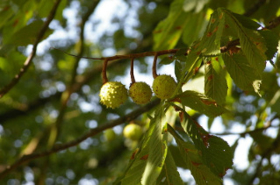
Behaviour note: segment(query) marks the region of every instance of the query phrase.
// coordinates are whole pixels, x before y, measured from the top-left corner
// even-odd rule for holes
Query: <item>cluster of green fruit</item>
[[[136,82],[132,84],[128,91],[125,87],[121,82],[106,82],[102,87],[99,94],[101,103],[109,108],[117,108],[127,100],[128,96],[130,96],[135,103],[140,104],[145,104],[149,102],[152,96],[152,91],[149,85],[144,82]],[[158,98],[162,99],[166,99],[171,98],[176,88],[176,84],[175,79],[168,75],[159,75],[154,79],[152,87],[155,94]]]

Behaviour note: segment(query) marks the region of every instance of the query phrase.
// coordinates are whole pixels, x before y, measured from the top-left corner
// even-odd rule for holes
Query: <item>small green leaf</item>
[[[168,151],[166,159],[162,170],[160,176],[159,176],[157,181],[157,185],[182,185],[184,184],[181,178],[179,172],[178,174],[177,168],[173,159],[173,157],[170,151]]]
[[[225,72],[220,65],[219,60],[222,60],[217,57],[213,58],[208,58],[206,59],[205,68],[205,85],[204,87],[206,96],[215,100],[219,104],[223,104],[225,101],[226,96],[227,92],[227,83],[225,77]]]
[[[177,61],[175,63],[175,75],[177,79],[178,82],[180,78],[181,79],[182,74],[183,70],[182,71],[183,68],[181,63]]]
[[[231,55],[227,53],[222,54],[222,56],[228,72],[235,83],[238,87],[246,91],[250,91],[254,90],[257,93],[259,93],[260,87],[259,87],[261,76],[258,75],[254,69],[247,60],[247,58],[243,55],[242,51],[241,53]]]
[[[274,57],[276,52],[277,52],[277,49],[279,38],[280,37],[273,32],[269,30],[261,30],[260,33],[263,37],[264,38],[267,49],[266,54],[268,60],[270,60]]]
[[[166,65],[170,64],[175,60],[172,58],[168,57],[164,57],[159,63],[159,65]]]
[[[217,103],[215,100],[207,98],[205,95],[194,91],[186,90],[188,91],[185,91],[181,94],[177,96],[177,97],[181,99],[183,105],[187,106],[197,111],[210,117],[215,117],[220,115],[226,111],[223,107],[218,104]]]
[[[257,30],[261,25],[249,18],[245,16],[231,12],[231,15],[235,17],[235,19],[237,19],[238,20],[240,24],[242,24],[243,27],[254,30]]]

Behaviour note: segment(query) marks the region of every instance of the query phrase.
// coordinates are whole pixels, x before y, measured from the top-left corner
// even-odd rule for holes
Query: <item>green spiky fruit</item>
[[[166,99],[171,98],[176,88],[176,83],[173,77],[172,77],[168,75],[158,75],[154,80],[152,87],[155,94],[158,98],[162,99]]]
[[[112,108],[113,109],[118,107],[126,101],[128,97],[127,90],[124,85],[120,82],[106,82],[102,87],[99,94],[100,98],[100,102],[108,108]]]
[[[133,101],[138,104],[145,104],[149,102],[152,96],[152,91],[149,85],[144,82],[136,82],[131,85],[129,90],[129,94]]]
[[[143,133],[143,131],[141,127],[142,126],[140,126],[136,124],[131,123],[127,125],[126,125],[123,131],[123,133],[124,137],[128,138],[128,139],[136,141],[140,139]]]
[[[115,139],[116,135],[116,134],[113,129],[108,129],[104,131],[104,136],[106,140],[107,141],[113,141]]]

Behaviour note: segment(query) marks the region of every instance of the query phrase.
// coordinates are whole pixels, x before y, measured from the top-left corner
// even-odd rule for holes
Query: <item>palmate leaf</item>
[[[238,37],[240,41],[241,50],[242,50],[252,68],[257,72],[257,74],[261,75],[265,67],[265,62],[267,58],[265,52],[266,54],[267,47],[266,47],[264,38],[262,37],[258,31],[246,28],[242,25],[236,17],[235,14],[233,14],[229,11],[225,9],[221,9],[226,17],[227,29],[233,29],[235,33],[236,32]]]
[[[241,51],[240,53],[231,55],[227,53],[222,54],[222,57],[226,66],[228,72],[235,83],[238,87],[246,91],[250,91],[253,90],[257,93],[259,93],[260,85],[261,81],[261,77],[248,62],[246,57]]]
[[[217,103],[220,104],[224,103],[226,97],[227,91],[227,83],[225,77],[225,72],[222,68],[219,62],[220,59],[217,57],[213,58],[212,56],[212,58],[208,58],[204,61],[206,61],[205,66],[205,85],[204,89],[206,96],[215,100],[216,100]]]
[[[196,184],[203,185],[217,185],[222,184],[221,178],[214,174],[210,169],[203,161],[200,153],[192,143],[184,141],[173,129],[173,128],[169,126],[168,129],[169,131],[174,137],[178,146],[179,150],[183,160],[182,162],[186,163],[194,178],[196,182]]]
[[[179,173],[178,173],[176,165],[173,159],[173,157],[170,151],[167,154],[167,156],[162,170],[160,176],[159,176],[156,184],[159,185],[182,185],[184,184],[181,178]]]
[[[198,150],[198,154],[201,156],[203,163],[207,165],[207,166],[216,176],[223,177],[228,169],[232,166],[233,153],[227,142],[220,138],[213,135],[211,135],[202,128],[198,123],[191,119],[191,118],[185,111],[183,112],[182,113],[183,117],[182,118],[181,124],[184,130],[190,137],[193,141],[195,145],[195,146]]]
[[[194,91],[189,90],[185,91],[179,95],[177,97],[181,99],[183,105],[186,106],[187,106],[197,111],[210,117],[215,117],[220,115],[226,111],[226,109],[219,105],[215,100],[208,98],[203,94],[199,93],[195,91]]]

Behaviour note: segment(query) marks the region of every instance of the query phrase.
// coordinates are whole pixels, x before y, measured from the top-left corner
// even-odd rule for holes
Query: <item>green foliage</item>
[[[105,20],[97,20],[98,8],[102,8],[104,1],[28,0],[4,0],[0,5],[0,175],[0,181],[7,184],[23,184],[32,180],[34,184],[82,184],[85,179],[98,184],[132,185],[181,185],[190,183],[186,180],[193,178],[196,184],[224,184],[223,179],[231,180],[233,184],[276,184],[279,180],[279,160],[276,156],[280,153],[279,119],[280,115],[280,91],[279,76],[280,62],[279,1],[207,0],[141,1],[137,4],[126,0],[115,10],[119,13],[113,14],[110,25],[103,31]],[[106,76],[112,81],[121,81],[127,89],[135,76],[137,80],[140,72],[149,78],[146,82],[152,82],[151,72],[154,76],[161,67],[168,68],[167,75],[176,76],[176,85],[167,87],[166,91],[174,92],[168,99],[158,100],[155,96],[151,98],[151,102],[144,105],[138,105],[131,101],[119,102],[124,104],[120,108],[108,109],[100,103],[99,93]],[[140,140],[125,139],[121,132],[130,121],[136,122],[143,134]],[[237,148],[248,138],[253,141],[249,148],[242,148],[248,151],[248,165],[239,170]],[[158,51],[159,65],[151,67],[151,50]],[[90,58],[109,57],[107,71],[102,71],[103,61]],[[36,52],[33,57],[31,51],[39,35],[43,35],[39,45],[34,48]],[[135,72],[134,77],[128,60],[133,58]],[[55,12],[54,18],[46,30],[42,29]],[[181,170],[191,171],[191,177],[187,177]],[[236,135],[234,142],[224,135]],[[115,92],[111,98],[118,98],[119,93]],[[101,10],[109,14],[109,8]],[[174,66],[174,74],[170,69]],[[28,178],[30,173],[34,179]],[[53,6],[59,1],[58,7]],[[89,58],[81,59],[82,55]],[[231,140],[230,145],[225,140]],[[125,78],[129,73],[131,77]]]
[[[204,95],[196,92],[194,91],[184,91],[183,93],[178,96],[181,100],[183,105],[187,106],[204,114],[211,117],[215,117],[220,115],[226,111],[225,109],[214,100],[208,98]]]
[[[205,88],[204,86],[205,91],[205,95],[210,98],[214,99],[218,104],[222,104],[226,101],[225,100],[227,93],[227,83],[225,77],[225,72],[221,66],[219,62],[221,59],[217,57],[213,58],[208,59],[207,57],[205,60]]]

